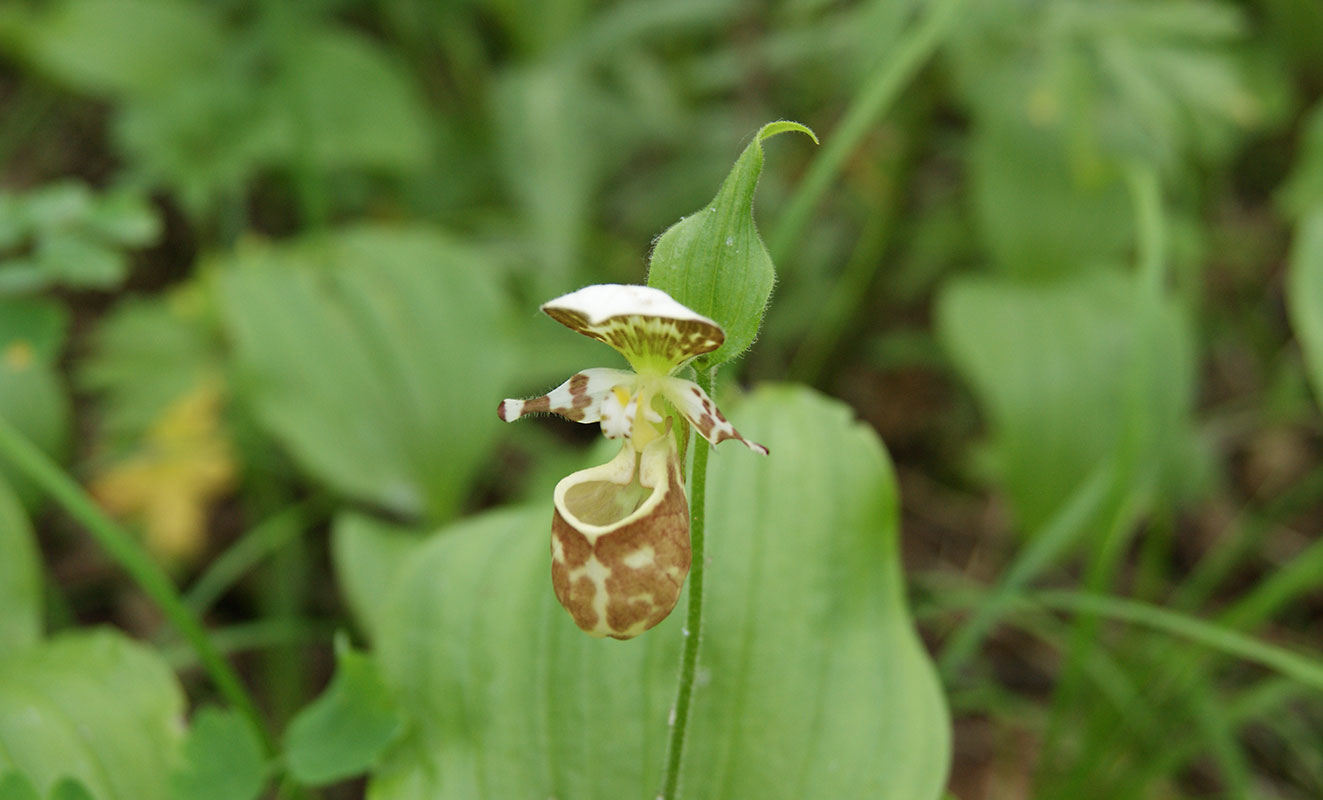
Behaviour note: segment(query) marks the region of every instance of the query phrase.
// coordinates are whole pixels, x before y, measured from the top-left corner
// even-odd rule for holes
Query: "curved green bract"
[[[727,334],[724,345],[695,361],[699,368],[713,367],[742,355],[756,338],[775,279],[773,261],[756,229],[752,211],[755,191],[763,164],[762,140],[787,131],[798,131],[817,141],[816,135],[807,127],[789,120],[764,124],[737,160],[716,196],[706,207],[674,224],[656,240],[650,262],[647,285],[667,292],[679,302],[719,323]]]
[[[771,446],[770,458],[717,454],[709,476],[709,554],[704,631],[682,787],[687,800],[852,797],[917,800],[940,797],[949,762],[949,722],[939,686],[906,610],[897,546],[897,491],[888,457],[873,433],[853,421],[849,409],[800,387],[761,388],[733,413],[743,429]],[[544,507],[491,512],[433,535],[391,578],[383,608],[368,619],[386,680],[412,718],[409,736],[391,751],[369,785],[372,800],[544,797],[611,800],[654,796],[659,783],[686,609],[679,608],[654,630],[626,643],[584,636],[555,601],[550,587],[548,542],[551,514],[549,498]],[[336,538],[355,542],[336,551],[365,553],[376,537],[394,533],[367,518],[347,518],[337,526]],[[353,572],[354,562],[341,562],[340,572]]]

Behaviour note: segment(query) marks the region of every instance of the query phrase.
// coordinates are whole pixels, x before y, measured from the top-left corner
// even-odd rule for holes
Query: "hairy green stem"
[[[83,525],[98,543],[132,578],[190,644],[223,697],[234,707],[246,716],[260,734],[268,751],[273,753],[274,747],[258,709],[230,664],[223,658],[198,617],[186,605],[169,577],[132,536],[108,518],[82,489],[47,456],[4,418],[0,416],[0,455],[38,484],[76,520]]]
[[[701,436],[695,435],[692,473],[690,487],[692,564],[689,579],[687,619],[685,625],[676,699],[673,707],[662,789],[659,798],[674,800],[678,797],[680,777],[701,638],[703,590],[705,567],[705,490],[709,445]],[[698,370],[697,383],[710,395],[714,395],[715,369]]]
[[[896,49],[869,77],[840,122],[819,153],[788,203],[767,244],[774,261],[781,262],[798,241],[816,205],[842,170],[847,159],[906,84],[925,63],[945,37],[964,0],[935,0],[923,18],[902,36]]]

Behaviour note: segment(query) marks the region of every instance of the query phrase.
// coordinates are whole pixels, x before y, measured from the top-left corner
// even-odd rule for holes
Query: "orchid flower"
[[[628,360],[634,371],[600,368],[582,370],[545,395],[525,400],[505,399],[497,412],[506,423],[530,414],[550,412],[580,423],[599,423],[605,437],[623,440],[619,453],[609,463],[576,472],[561,480],[555,488],[551,543],[553,588],[559,601],[580,628],[592,635],[628,639],[656,625],[673,610],[690,566],[689,515],[675,430],[675,415],[682,417],[711,444],[734,438],[760,454],[768,449],[742,438],[699,385],[673,375],[693,358],[721,347],[726,336],[720,325],[677,302],[662,290],[632,285],[593,285],[548,302],[541,309],[566,327],[612,346]]]

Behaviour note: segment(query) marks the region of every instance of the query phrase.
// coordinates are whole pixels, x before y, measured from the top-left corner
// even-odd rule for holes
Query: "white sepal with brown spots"
[[[557,598],[581,629],[595,636],[629,639],[656,625],[673,610],[690,566],[689,516],[675,440],[669,430],[638,453],[628,438],[617,456],[606,464],[577,472],[560,481],[555,490],[552,532],[552,583]]]
[[[552,318],[578,332],[608,344],[624,355],[638,374],[667,375],[697,356],[717,349],[725,340],[724,332],[718,323],[687,308],[662,291],[645,286],[602,284],[587,287],[545,303],[541,308]]]
[[[632,387],[636,379],[636,374],[626,371],[604,368],[592,368],[577,373],[547,394],[525,400],[515,399],[504,399],[498,407],[498,416],[502,421],[511,422],[523,416],[540,413],[553,413],[580,423],[598,422],[602,417],[602,404],[616,386]]]
[[[707,441],[714,445],[728,439],[738,440],[755,452],[765,455],[770,451],[762,445],[745,439],[724,416],[704,390],[695,383],[679,378],[669,378],[662,387],[664,395]]]

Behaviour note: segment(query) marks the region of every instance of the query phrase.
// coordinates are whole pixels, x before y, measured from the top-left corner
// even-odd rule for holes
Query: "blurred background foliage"
[[[767,119],[794,118],[818,131],[824,146],[769,141],[757,215],[779,273],[771,308],[754,350],[722,372],[741,383],[794,379],[844,400],[888,445],[901,494],[901,538],[918,627],[939,666],[955,725],[950,790],[962,798],[1323,797],[1322,545],[1323,221],[1323,6],[1315,0],[624,0],[374,0],[11,0],[0,6],[0,417],[69,471],[166,566],[254,687],[266,715],[280,729],[340,665],[315,717],[338,725],[360,713],[385,740],[396,733],[367,660],[329,634],[349,624],[343,592],[369,634],[387,629],[373,587],[388,584],[404,546],[381,537],[331,566],[327,530],[392,525],[427,531],[506,502],[544,502],[558,477],[590,460],[573,426],[497,426],[498,398],[538,392],[603,357],[591,343],[553,334],[536,304],[590,282],[642,283],[650,243],[674,221],[704,205],[752,133]],[[106,741],[150,762],[184,705],[172,682],[140,697],[114,688],[121,676],[166,669],[146,647],[77,626],[110,621],[155,644],[195,699],[210,697],[193,658],[141,595],[17,467],[0,457],[0,644],[0,678],[48,681],[90,727],[137,709],[143,740]],[[219,771],[261,787],[260,747],[239,716],[214,709],[197,715],[187,752],[229,749],[240,762]],[[372,761],[316,751],[306,722],[289,736],[309,785],[347,777],[325,766]],[[94,796],[166,797],[138,776]],[[1300,653],[1303,672],[1284,673],[1257,647]],[[448,546],[467,558],[476,545],[440,543],[426,551],[443,568]],[[63,669],[97,665],[98,684]]]

